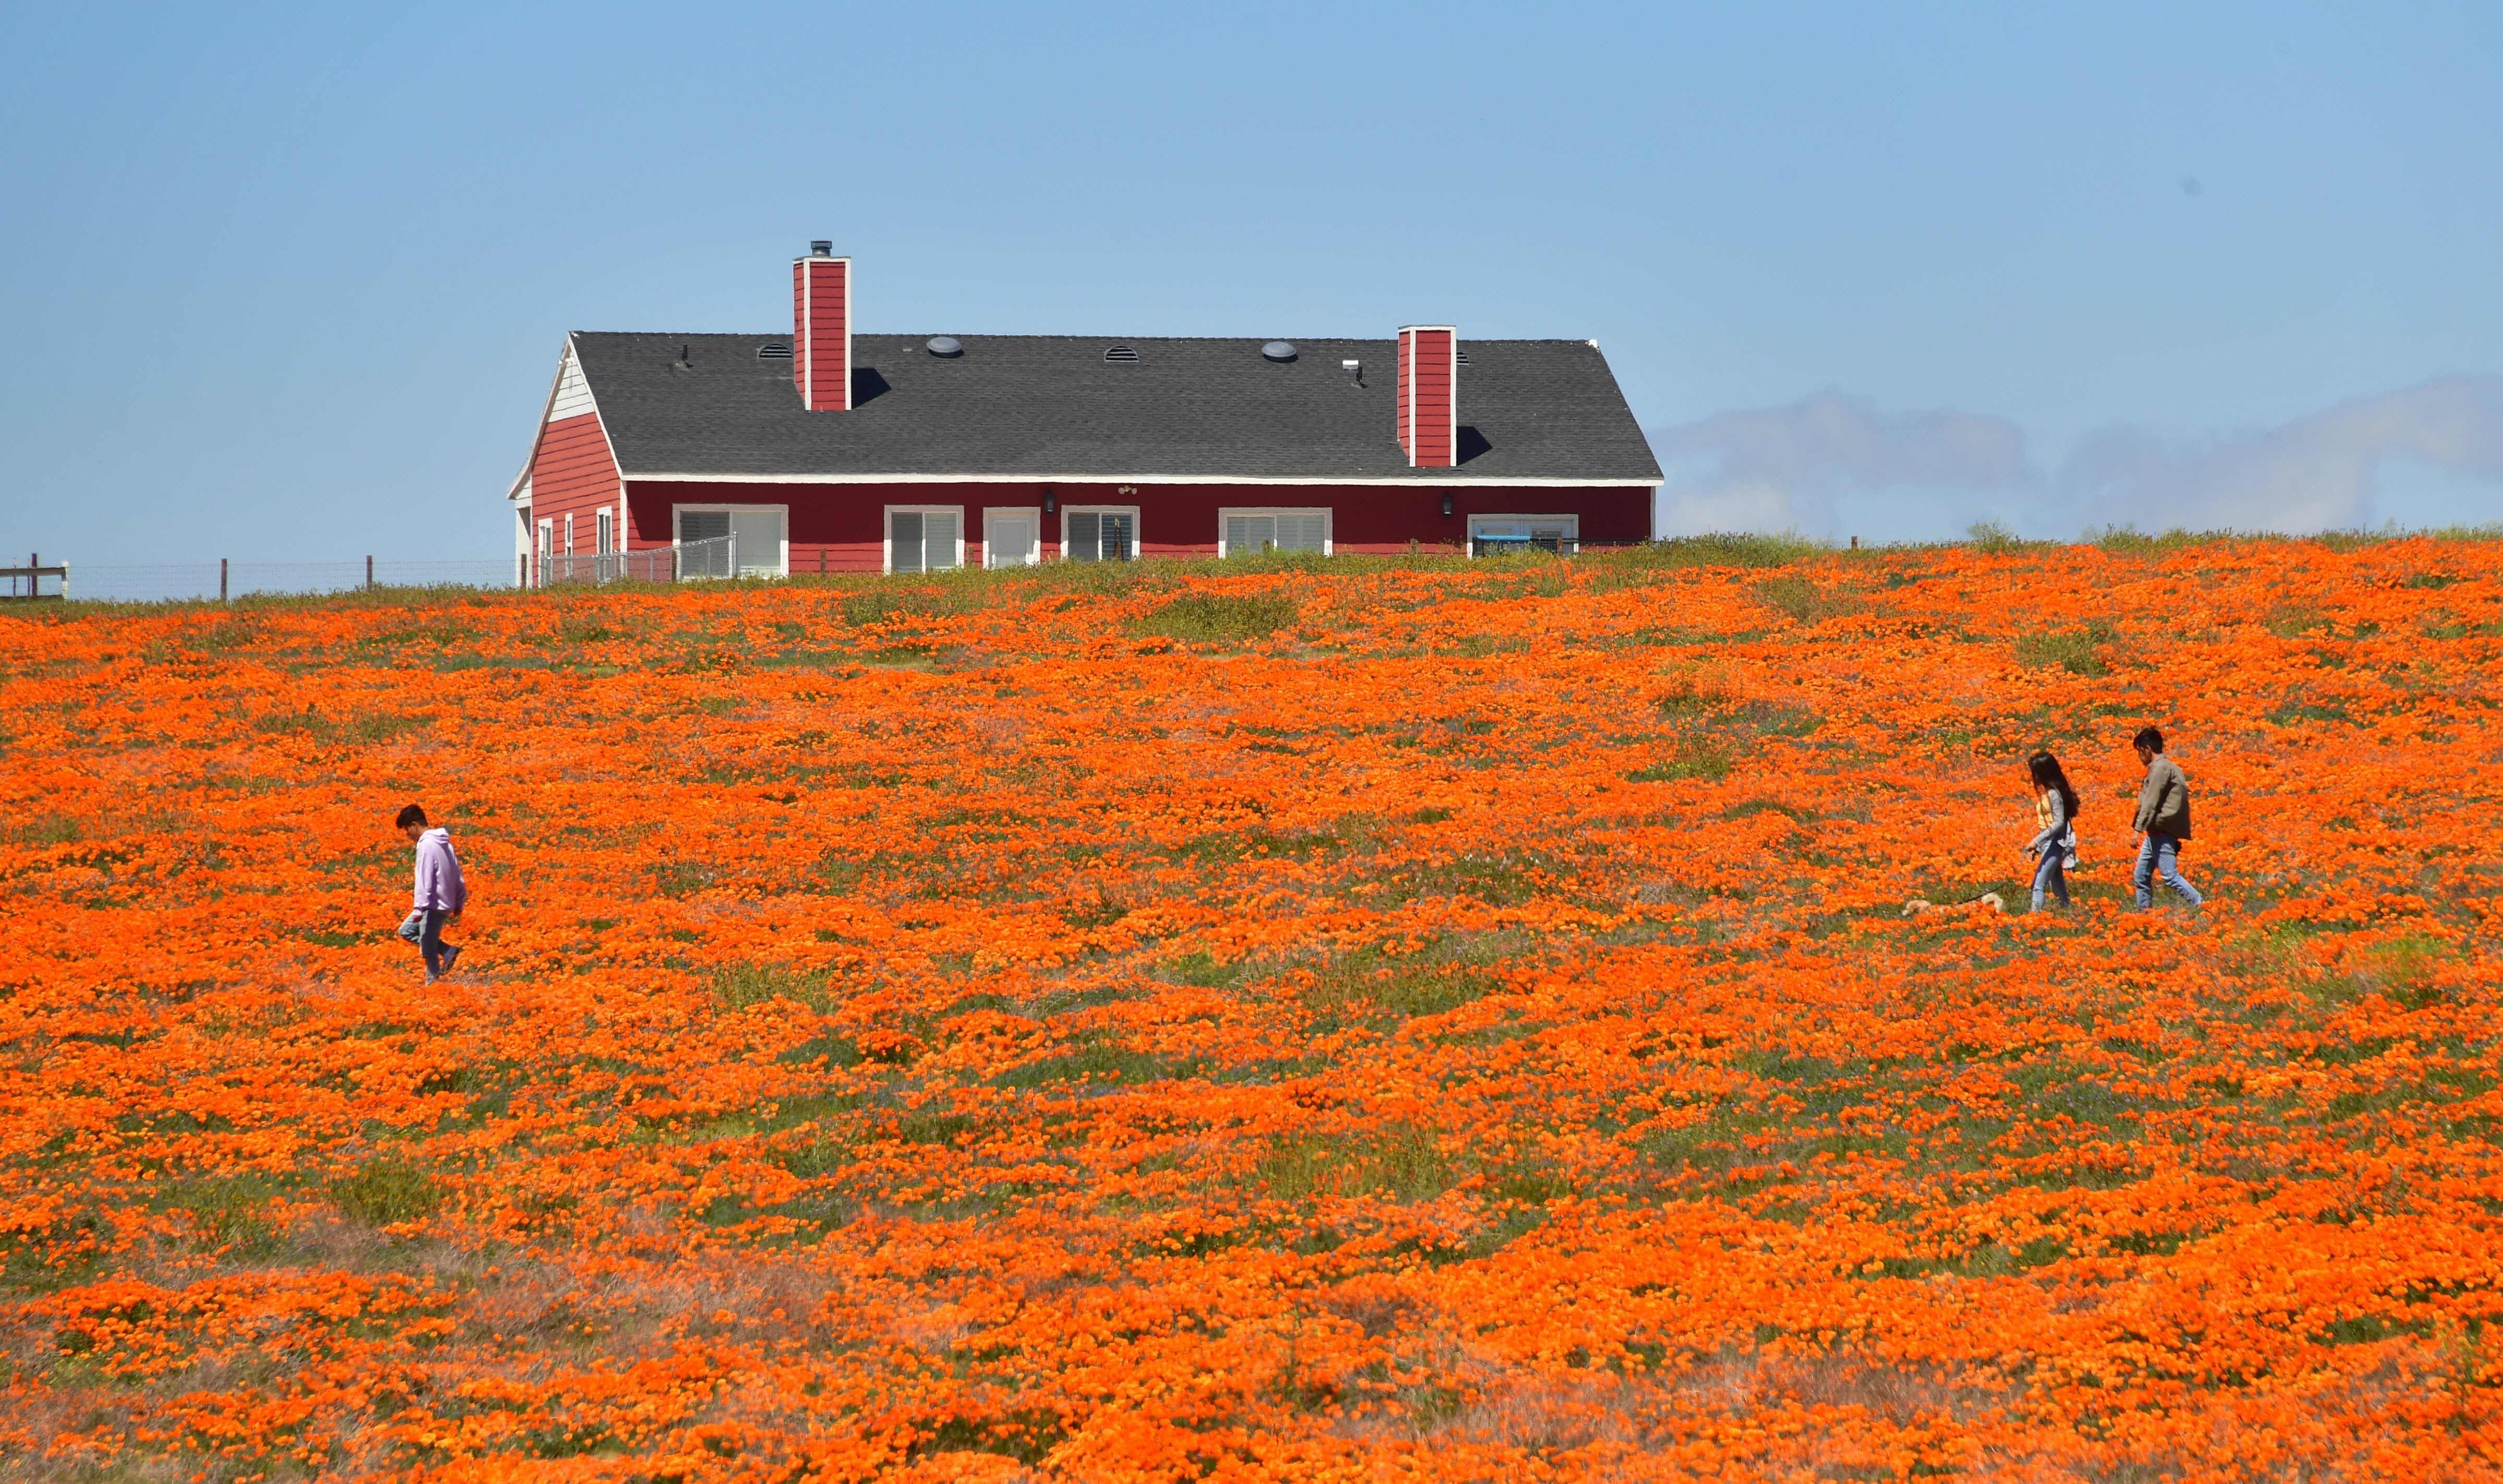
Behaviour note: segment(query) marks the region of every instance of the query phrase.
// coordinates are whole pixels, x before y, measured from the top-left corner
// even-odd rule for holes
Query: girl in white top
[[[2031,911],[2041,912],[2047,888],[2065,910],[2071,901],[2065,879],[2066,870],[2074,866],[2075,839],[2073,822],[2077,811],[2077,797],[2055,755],[2040,750],[2027,759],[2028,777],[2035,790],[2038,832],[2026,847],[2026,854],[2038,860],[2033,879]]]

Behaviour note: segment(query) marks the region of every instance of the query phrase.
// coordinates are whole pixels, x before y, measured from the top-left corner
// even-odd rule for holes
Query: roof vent
[[[1109,363],[1137,363],[1141,359],[1136,349],[1127,345],[1116,344],[1109,347],[1104,354],[1104,361]]]
[[[1456,348],[1457,361],[1458,364],[1465,365],[1470,363],[1470,358],[1465,348]]]
[[[810,243],[810,257],[832,257],[832,239],[813,239]]]
[[[1282,340],[1273,340],[1261,346],[1261,355],[1268,361],[1282,363],[1294,362],[1299,354],[1297,348],[1293,343]]]
[[[756,353],[758,360],[791,360],[794,354],[792,346],[784,342],[767,342],[760,345]]]
[[[926,343],[926,349],[932,356],[943,359],[951,359],[961,357],[964,348],[959,340],[951,336],[941,335],[930,338]]]

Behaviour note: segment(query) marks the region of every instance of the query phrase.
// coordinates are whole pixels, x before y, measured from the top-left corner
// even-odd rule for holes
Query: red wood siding
[[[1397,338],[1394,395],[1396,436],[1400,448],[1413,454],[1410,402],[1407,390],[1413,371],[1414,340],[1413,331],[1402,329]]]
[[[1441,487],[1425,482],[1417,487],[1143,485],[1127,496],[1112,485],[1054,484],[1049,488],[1061,511],[1072,505],[1135,505],[1140,511],[1138,537],[1142,556],[1215,556],[1222,508],[1329,508],[1334,551],[1401,553],[1413,542],[1425,551],[1465,549],[1471,514],[1576,515],[1582,542],[1593,545],[1633,543],[1651,538],[1653,490],[1649,487]],[[779,505],[787,508],[792,573],[880,571],[884,566],[884,509],[889,505],[962,506],[967,566],[980,566],[981,511],[986,507],[1043,505],[1044,485],[1003,483],[859,485],[753,484],[634,481],[628,490],[634,548],[669,545],[673,505]],[[1059,510],[1043,516],[1042,546],[1046,561],[1058,556],[1062,520]],[[1450,493],[1455,513],[1443,517],[1440,502]]]
[[[596,543],[596,511],[603,507],[613,509],[622,484],[596,412],[550,423],[545,427],[532,461],[531,479],[533,551],[537,521],[553,522],[552,548],[562,554],[566,514],[575,515],[576,554],[590,554]]]
[[[1414,466],[1423,467],[1450,467],[1455,466],[1456,334],[1448,328],[1423,328],[1402,331],[1402,374],[1399,399],[1407,425],[1403,441]]]
[[[794,263],[795,321],[794,378],[805,407],[814,410],[849,410],[850,381],[848,320],[848,259],[810,257]]]
[[[794,261],[792,278],[794,308],[794,367],[793,376],[795,388],[805,408],[808,405],[809,391],[807,379],[808,359],[807,272],[806,259]]]

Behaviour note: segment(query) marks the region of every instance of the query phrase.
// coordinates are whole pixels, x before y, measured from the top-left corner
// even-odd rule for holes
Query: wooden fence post
[[[221,557],[220,566],[221,570],[220,581],[220,602],[223,604],[229,602],[228,559]]]
[[[365,558],[364,587],[369,591],[374,588],[374,557],[369,553]]]

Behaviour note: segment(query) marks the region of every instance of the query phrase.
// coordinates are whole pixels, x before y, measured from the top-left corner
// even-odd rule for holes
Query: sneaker
[[[443,950],[441,956],[441,975],[447,976],[453,972],[458,958],[462,951],[460,948],[447,946]]]

